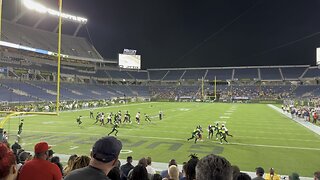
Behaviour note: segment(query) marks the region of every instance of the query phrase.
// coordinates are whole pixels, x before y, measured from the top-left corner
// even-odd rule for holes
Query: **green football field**
[[[258,165],[268,169],[273,166],[279,174],[289,174],[296,171],[302,176],[311,177],[320,166],[319,156],[320,150],[320,136],[312,132],[282,115],[265,104],[229,104],[217,103],[213,104],[199,103],[155,103],[132,104],[95,109],[95,113],[101,111],[107,113],[120,111],[124,113],[127,109],[131,114],[131,118],[134,122],[136,112],[141,111],[141,124],[121,124],[119,129],[118,138],[123,142],[123,151],[119,158],[124,159],[131,154],[135,160],[148,156],[152,157],[153,161],[166,163],[173,158],[177,160],[179,164],[188,160],[188,155],[195,152],[201,157],[213,153],[226,157],[234,165],[238,165],[242,171],[254,171]],[[22,135],[21,143],[25,149],[32,151],[35,143],[41,141],[46,141],[53,146],[54,151],[59,154],[84,154],[89,155],[90,149],[95,141],[102,136],[106,136],[111,129],[111,125],[102,126],[94,125],[94,119],[89,119],[89,110],[81,110],[83,111],[63,112],[58,116],[34,116],[24,117],[25,121]],[[216,122],[225,123],[233,137],[228,137],[229,144],[220,144],[215,139],[211,140],[207,139],[207,126]],[[187,140],[197,125],[202,125],[204,132],[204,141],[200,141],[195,144],[192,140],[188,142]],[[14,141],[18,128],[19,118],[12,118],[5,126],[10,135],[10,142]],[[152,117],[152,124],[144,121],[144,112]],[[75,119],[82,114],[82,127],[78,126]],[[158,115],[160,108],[164,113],[164,119],[160,122]]]

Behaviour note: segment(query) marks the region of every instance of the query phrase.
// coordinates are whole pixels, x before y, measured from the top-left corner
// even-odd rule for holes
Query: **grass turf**
[[[173,158],[181,164],[188,159],[188,154],[195,153],[202,157],[212,152],[226,157],[233,165],[238,165],[243,171],[254,171],[256,166],[261,166],[266,169],[273,167],[279,174],[289,174],[296,171],[302,176],[311,177],[320,165],[319,157],[320,149],[320,136],[285,117],[264,104],[227,104],[217,103],[213,104],[197,103],[143,103],[118,106],[112,106],[94,110],[95,114],[99,111],[107,113],[121,110],[124,115],[125,109],[131,113],[132,124],[121,124],[119,130],[118,137],[123,143],[123,152],[119,157],[124,159],[131,154],[135,160],[147,156],[153,157],[153,161],[166,163]],[[23,129],[21,142],[25,149],[32,151],[35,143],[43,140],[52,145],[55,152],[61,154],[84,154],[89,155],[93,143],[99,138],[108,134],[111,130],[112,125],[101,126],[93,124],[95,120],[89,118],[89,110],[62,112],[59,117],[51,116],[34,116],[24,117],[25,121]],[[218,121],[225,123],[233,137],[228,137],[229,144],[220,145],[216,140],[207,140],[207,126]],[[186,140],[197,125],[202,125],[204,132],[204,141],[195,143]],[[14,140],[18,129],[19,118],[13,118],[4,126],[9,132],[11,144]],[[141,125],[136,125],[135,120],[135,115],[137,111],[141,111]],[[144,112],[152,117],[152,124],[144,121]],[[76,117],[82,115],[82,127],[77,126]],[[164,112],[164,118],[161,122],[157,116],[160,109]]]

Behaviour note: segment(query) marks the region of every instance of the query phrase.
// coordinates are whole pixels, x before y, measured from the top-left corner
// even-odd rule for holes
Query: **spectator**
[[[164,178],[169,178],[168,171],[169,170],[164,170],[162,171],[161,171],[160,175]],[[168,168],[172,165],[178,166],[177,165],[177,164],[175,159],[172,159],[169,161]],[[183,177],[182,176],[182,173],[179,173],[179,178]]]
[[[132,164],[132,156],[128,156],[127,159],[127,163],[121,166],[120,171],[121,169],[121,178],[122,180],[126,180],[128,175],[129,171],[133,169],[134,167]]]
[[[6,131],[4,131],[3,134],[2,138],[2,142],[7,143],[8,143],[8,135]]]
[[[240,172],[240,170],[238,166],[234,165],[232,165],[233,175],[233,179],[234,179],[238,178],[236,177],[239,176]]]
[[[58,156],[54,156],[50,159],[50,163],[51,162],[55,164],[59,167],[61,174],[62,176],[63,174],[63,167],[61,163],[60,162],[60,158]]]
[[[280,176],[276,174],[273,168],[270,168],[270,169],[269,173],[266,174],[265,179],[266,180],[280,180]]]
[[[16,156],[17,154],[17,150],[20,149],[21,149],[21,147],[19,143],[18,144],[18,140],[14,141],[16,142],[11,146],[11,148]]]
[[[229,161],[222,157],[212,154],[206,156],[199,160],[198,164],[196,166],[196,179],[199,180],[217,179],[222,180],[232,180],[232,169],[231,165]]]
[[[145,167],[146,166],[144,166],[140,164],[139,164],[133,168],[131,175],[129,179],[130,180],[149,180],[147,171]]]
[[[253,180],[264,180],[263,176],[264,174],[264,169],[261,167],[257,167],[256,169],[256,173],[257,177],[253,178]]]
[[[68,160],[67,164],[64,168],[63,170],[65,174],[64,175],[68,174],[71,170],[73,164],[75,160],[78,156],[75,154],[74,154],[70,156]]]
[[[154,174],[152,180],[162,180],[162,178],[160,174]]]
[[[191,155],[191,159],[187,162],[186,173],[186,180],[191,180],[195,179],[196,175],[196,166],[199,160],[197,156],[193,155]]]
[[[7,180],[15,180],[17,177],[18,171],[16,167],[16,158],[13,152],[8,148],[6,144],[2,143],[0,143],[0,179]]]
[[[147,166],[147,162],[146,157],[145,159],[144,157],[140,159],[138,163],[138,165],[140,165],[146,168]],[[128,179],[130,179],[132,175],[133,169],[129,171],[128,175]],[[148,178],[151,179],[152,179],[152,175],[148,173],[146,174],[148,174]]]
[[[314,174],[314,180],[320,180],[320,171],[316,171]]]
[[[47,179],[60,180],[62,179],[62,175],[58,166],[48,161],[47,162],[48,155],[48,151],[50,147],[46,142],[40,142],[35,145],[34,150],[34,159],[31,160],[25,163],[25,164],[22,168],[19,175],[19,180],[31,180],[29,179],[36,180],[42,180]]]
[[[299,176],[300,175],[296,173],[292,173],[289,177],[289,180],[300,180]]]
[[[151,165],[152,160],[151,157],[147,157],[146,161],[147,159],[147,167],[146,168],[148,173],[153,175],[154,174],[157,172],[155,170]]]
[[[251,180],[251,177],[246,173],[244,173],[240,172],[236,177],[234,180]]]
[[[180,180],[186,180],[186,175],[187,165],[188,165],[185,161],[183,164],[182,174],[182,178],[181,176]]]
[[[87,167],[89,164],[91,159],[90,158],[90,157],[83,155],[78,157],[74,160],[74,162],[71,167],[71,171],[85,167]]]
[[[169,176],[169,179],[172,180],[179,180],[179,170],[177,166],[173,165],[172,164],[169,168],[168,172]]]
[[[89,166],[73,171],[68,175],[65,178],[65,180],[77,180],[82,179],[91,180],[104,179],[108,180],[110,179],[106,176],[109,172],[115,165],[118,160],[119,153],[122,148],[122,143],[114,137],[109,136],[111,137],[104,137],[95,142],[95,143],[92,149],[91,155],[92,157],[90,161]]]
[[[112,180],[118,180],[122,179],[120,177],[120,168],[121,162],[118,160],[113,168],[108,174],[107,176]]]
[[[51,159],[55,153],[53,150],[49,149],[48,152],[48,160],[51,161]]]
[[[18,157],[18,161],[19,163],[17,165],[18,170],[20,171],[21,168],[25,163],[26,162],[32,159],[32,155],[28,152],[24,151],[20,153]]]

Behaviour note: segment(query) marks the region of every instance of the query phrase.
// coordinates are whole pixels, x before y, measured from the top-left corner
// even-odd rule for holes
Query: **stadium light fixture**
[[[85,24],[87,23],[87,19],[83,17],[76,16],[64,13],[61,13],[61,16],[60,13],[61,12],[48,8],[41,4],[33,1],[34,0],[23,0],[23,3],[25,7],[31,10],[33,10],[40,13],[44,14],[46,13],[55,16],[59,17],[60,16],[63,18],[73,21],[83,24]]]

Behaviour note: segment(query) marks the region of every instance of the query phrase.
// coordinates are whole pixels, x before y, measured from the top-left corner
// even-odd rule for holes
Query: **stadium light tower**
[[[32,10],[42,14],[47,14],[58,17],[61,17],[67,20],[76,22],[81,24],[85,24],[87,23],[87,19],[83,17],[73,15],[65,13],[48,8],[41,4],[32,0],[22,0],[24,6],[30,10]]]

